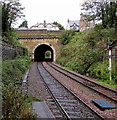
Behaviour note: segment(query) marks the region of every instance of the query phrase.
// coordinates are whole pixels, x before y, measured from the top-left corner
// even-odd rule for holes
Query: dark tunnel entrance
[[[42,44],[40,45],[35,49],[34,54],[34,61],[37,62],[45,62],[43,61],[48,62],[53,62],[54,57],[53,50],[50,46],[45,44]]]

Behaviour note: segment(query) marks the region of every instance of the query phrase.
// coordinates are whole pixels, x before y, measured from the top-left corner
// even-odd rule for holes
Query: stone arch
[[[35,47],[33,50],[34,60],[36,62],[43,62],[43,61],[47,62],[51,62],[55,61],[56,55],[54,47],[52,46],[48,43],[41,43],[36,46]],[[50,56],[51,57],[44,57],[46,56],[46,52],[49,51],[51,53]]]

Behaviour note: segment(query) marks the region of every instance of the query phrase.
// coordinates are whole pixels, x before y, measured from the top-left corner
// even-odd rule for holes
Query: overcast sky
[[[25,14],[25,18],[28,22],[28,26],[31,27],[31,26],[36,24],[37,22],[42,23],[45,19],[48,24],[48,22],[53,23],[55,21],[56,21],[61,24],[66,28],[67,24],[67,21],[68,19],[73,20],[78,20],[80,19],[80,15],[81,11],[80,10],[81,0],[20,0],[20,3],[23,5],[21,6],[26,8],[25,9],[23,12]],[[23,20],[19,20],[17,25],[15,26],[19,26],[19,24],[21,24]]]

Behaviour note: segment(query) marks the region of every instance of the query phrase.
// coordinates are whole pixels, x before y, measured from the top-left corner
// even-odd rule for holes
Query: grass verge
[[[31,61],[28,56],[23,57],[25,56],[21,57],[19,57],[13,60],[11,60],[3,61],[2,66],[2,81],[3,85],[2,90],[2,99],[3,97],[2,106],[2,118],[4,119],[8,119],[8,118],[12,119],[23,118],[27,119],[34,118],[37,116],[33,113],[31,103],[33,99],[31,95],[26,94],[22,93],[21,88],[22,83],[22,79],[21,79],[23,74],[25,74],[26,70],[30,67],[31,63]]]

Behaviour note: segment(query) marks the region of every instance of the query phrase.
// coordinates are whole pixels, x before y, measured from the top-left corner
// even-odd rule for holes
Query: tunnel
[[[54,56],[53,50],[50,46],[45,44],[42,44],[37,47],[36,48],[34,52],[34,61],[37,62],[53,62]]]

